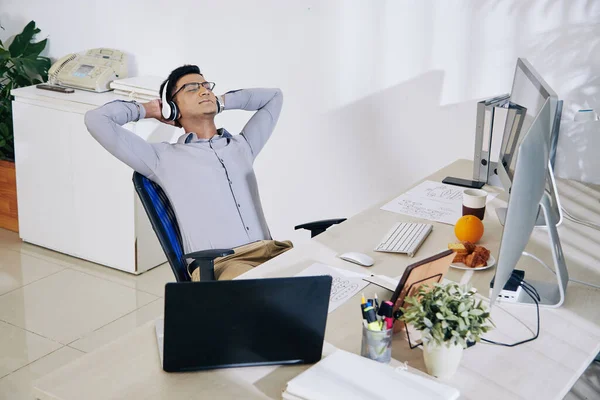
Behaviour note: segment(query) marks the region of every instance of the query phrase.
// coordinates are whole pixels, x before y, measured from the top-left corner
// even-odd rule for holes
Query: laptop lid
[[[260,365],[314,363],[321,359],[332,279],[330,276],[297,277],[220,281],[168,283],[165,287],[165,304],[163,369],[168,372]]]

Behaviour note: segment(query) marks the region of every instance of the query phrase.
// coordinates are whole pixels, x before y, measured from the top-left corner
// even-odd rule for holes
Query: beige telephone
[[[127,78],[127,56],[122,52],[117,50],[105,48],[90,49],[84,54],[70,54],[57,61],[50,69],[48,73],[48,83],[63,86],[98,92],[105,92],[111,90],[109,86],[110,82],[116,79]]]

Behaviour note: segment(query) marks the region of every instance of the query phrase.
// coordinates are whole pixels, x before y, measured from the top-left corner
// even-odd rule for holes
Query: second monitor
[[[505,190],[510,193],[513,183],[518,152],[522,142],[544,107],[548,106],[550,126],[544,134],[549,147],[548,159],[550,166],[547,171],[545,190],[549,197],[551,213],[559,225],[562,220],[562,215],[560,203],[552,168],[560,124],[562,104],[557,95],[527,60],[523,58],[518,58],[510,98],[510,104],[516,109],[508,112],[504,128],[504,132],[496,171]],[[546,220],[542,212],[538,208],[536,226],[546,226]],[[497,212],[501,223],[504,224],[506,216],[506,208],[498,208]]]

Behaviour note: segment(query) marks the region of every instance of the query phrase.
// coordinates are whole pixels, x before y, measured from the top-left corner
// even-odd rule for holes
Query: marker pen
[[[364,312],[366,316],[367,324],[368,329],[374,331],[381,331],[381,327],[377,318],[377,316],[373,307],[369,306],[370,307],[365,308]]]
[[[384,302],[383,302],[379,310],[379,315],[384,318],[386,329],[391,329],[393,326],[393,303],[390,301],[386,301]]]
[[[367,304],[363,293],[361,300],[361,311],[363,319],[364,320],[366,320],[366,316],[364,312],[364,311],[367,306]]]

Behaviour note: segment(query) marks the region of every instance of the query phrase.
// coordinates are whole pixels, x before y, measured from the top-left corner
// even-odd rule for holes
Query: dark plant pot
[[[16,179],[15,163],[10,161],[0,160],[0,228],[7,229],[16,232],[19,230],[18,223],[17,196]]]

